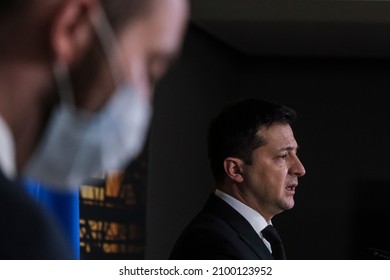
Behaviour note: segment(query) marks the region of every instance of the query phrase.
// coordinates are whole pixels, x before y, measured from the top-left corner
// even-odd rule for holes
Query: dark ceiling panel
[[[252,55],[268,55],[351,56],[390,57],[390,1],[295,1],[233,0],[193,0],[192,5],[192,21],[202,29],[238,50],[244,53]]]

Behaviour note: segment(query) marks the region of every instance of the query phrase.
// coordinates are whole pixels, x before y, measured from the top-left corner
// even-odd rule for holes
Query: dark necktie
[[[272,225],[268,225],[265,229],[262,230],[262,234],[265,239],[271,244],[272,252],[274,259],[282,259],[282,260],[286,259],[286,258],[281,238],[276,230]]]

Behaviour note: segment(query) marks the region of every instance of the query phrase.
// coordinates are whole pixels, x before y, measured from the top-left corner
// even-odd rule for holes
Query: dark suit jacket
[[[66,241],[59,229],[50,216],[41,209],[35,201],[24,191],[23,187],[15,183],[9,181],[0,170],[0,240],[1,244],[0,249],[0,259],[7,260],[19,259],[24,260],[36,259],[40,260],[57,259],[72,259],[73,257]]]
[[[175,260],[183,259],[186,260],[194,259],[205,260],[241,259],[245,260],[266,259],[273,259],[268,249],[261,239],[246,219],[227,203],[215,195],[211,194],[202,211],[192,220],[179,237],[171,253],[169,258]]]

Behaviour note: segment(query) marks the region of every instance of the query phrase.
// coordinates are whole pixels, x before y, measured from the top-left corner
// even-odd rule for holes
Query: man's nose
[[[292,172],[295,176],[300,177],[304,176],[306,172],[306,171],[302,163],[297,156],[295,159],[295,161],[292,167]]]

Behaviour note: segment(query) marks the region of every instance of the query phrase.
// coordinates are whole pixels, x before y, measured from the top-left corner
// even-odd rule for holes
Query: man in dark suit
[[[208,152],[211,168],[216,181],[216,190],[210,196],[203,209],[189,224],[180,235],[170,255],[170,259],[285,259],[284,250],[280,237],[272,226],[272,217],[294,206],[294,197],[298,182],[298,178],[305,174],[305,170],[297,155],[298,145],[294,137],[291,126],[296,118],[296,114],[291,108],[272,102],[250,98],[237,100],[225,106],[222,111],[210,124],[208,138]]]
[[[78,187],[82,181],[98,172],[105,172],[113,168],[124,168],[142,149],[144,137],[147,133],[153,97],[154,83],[160,79],[179,49],[188,14],[186,0],[14,0],[4,1],[0,4],[0,227],[0,259],[68,259],[73,258],[63,235],[52,214],[35,202],[17,182],[30,178],[57,188]]]

